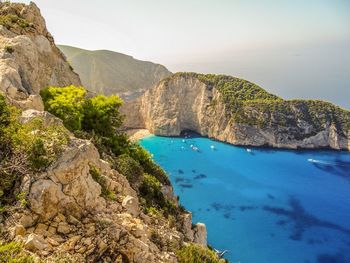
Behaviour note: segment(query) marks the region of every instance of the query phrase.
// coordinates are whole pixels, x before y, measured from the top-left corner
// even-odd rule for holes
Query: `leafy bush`
[[[25,19],[21,18],[14,14],[7,14],[5,15],[0,15],[0,25],[2,25],[6,27],[7,29],[16,28],[25,28],[29,26],[29,24]]]
[[[178,213],[177,208],[173,203],[165,198],[161,191],[161,184],[169,185],[170,181],[164,171],[156,164],[152,160],[151,155],[138,144],[129,142],[126,135],[118,130],[122,123],[123,117],[119,111],[122,101],[119,97],[115,96],[108,97],[101,95],[90,98],[86,98],[86,91],[81,87],[70,86],[65,88],[49,87],[40,92],[44,101],[45,109],[51,113],[62,119],[66,127],[73,132],[78,137],[91,140],[97,147],[102,157],[112,162],[117,170],[126,176],[133,188],[140,191],[145,209],[152,207],[159,210],[166,216]],[[94,178],[102,187],[102,196],[106,197],[110,197],[112,193],[108,192],[103,178],[95,168],[89,171]],[[37,151],[40,152],[40,143],[37,147]]]
[[[45,109],[54,115],[63,120],[64,125],[71,131],[77,130],[81,130],[81,124],[83,117],[83,105],[86,94],[86,90],[84,88],[71,85],[66,87],[49,87],[41,91],[40,94],[44,102]]]
[[[64,147],[69,141],[69,136],[64,127],[56,126],[44,126],[43,121],[38,118],[32,120],[24,124],[19,123],[18,119],[19,111],[13,107],[7,106],[4,98],[0,94],[0,185],[0,204],[10,204],[15,201],[15,195],[16,185],[18,185],[23,175],[29,172],[40,172],[47,168],[57,157],[62,151]]]
[[[170,215],[177,215],[180,211],[176,205],[171,201],[165,198],[161,190],[162,186],[158,179],[154,176],[149,174],[144,174],[143,181],[139,189],[141,198],[144,202],[145,212],[152,212],[153,214],[157,214],[162,213],[166,218]]]
[[[122,104],[122,100],[117,96],[112,96],[108,97],[100,95],[86,100],[83,104],[83,112],[84,116],[82,122],[82,127],[84,131],[89,132],[93,132],[99,135],[103,136],[107,136],[112,135],[116,133],[116,129],[120,127],[122,123],[122,117],[119,111],[119,108]]]
[[[170,185],[170,181],[163,169],[152,160],[151,156],[148,151],[147,151],[138,144],[137,143],[133,143],[130,147],[130,155],[131,157],[139,162],[143,168],[145,173],[151,174],[155,177],[156,177],[159,182],[166,185]]]
[[[35,261],[33,257],[28,253],[24,250],[22,244],[15,242],[11,242],[9,243],[0,245],[0,263],[34,263]]]
[[[191,245],[184,246],[179,250],[177,252],[178,262],[181,263],[218,263],[225,262],[224,260],[220,260],[213,250],[211,250],[202,246],[195,244],[189,244]]]
[[[137,161],[126,154],[121,154],[123,155],[118,156],[115,161],[115,167],[117,171],[118,171],[126,177],[134,189],[137,190],[138,185],[143,179],[143,169],[142,167]]]

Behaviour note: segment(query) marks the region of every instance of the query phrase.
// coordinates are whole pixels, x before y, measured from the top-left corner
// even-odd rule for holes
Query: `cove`
[[[140,141],[141,145],[152,154],[154,159],[168,174],[182,205],[193,214],[194,222],[204,222],[207,227],[209,244],[219,250],[230,250],[226,257],[230,262],[253,263],[343,263],[350,262],[350,156],[349,152],[323,151],[300,151],[237,147],[205,138],[192,136],[188,138],[148,136]]]

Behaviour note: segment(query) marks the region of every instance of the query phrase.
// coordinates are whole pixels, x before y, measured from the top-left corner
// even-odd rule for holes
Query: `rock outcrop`
[[[28,5],[8,3],[0,3],[0,14],[3,18],[0,24],[0,92],[4,94],[11,103],[24,109],[30,109],[44,110],[43,104],[39,95],[40,90],[50,85],[59,86],[66,86],[71,84],[80,85],[80,81],[79,77],[72,69],[61,52],[55,45],[53,37],[47,30],[45,22],[37,6],[33,2]]]
[[[46,262],[177,262],[176,250],[188,242],[197,242],[206,246],[206,232],[204,224],[192,225],[190,214],[180,209],[169,185],[163,187],[164,196],[173,202],[174,209],[178,212],[175,223],[164,216],[145,214],[137,192],[131,187],[126,177],[111,168],[110,164],[101,158],[97,149],[89,140],[79,139],[63,127],[63,122],[44,110],[39,91],[49,85],[66,86],[71,84],[80,85],[79,77],[72,70],[62,54],[55,45],[52,36],[48,32],[39,10],[33,2],[29,5],[5,2],[0,4],[0,92],[6,97],[8,102],[23,109],[16,125],[30,129],[22,132],[35,136],[41,132],[50,130],[50,136],[62,133],[59,149],[53,149],[56,142],[54,138],[39,139],[39,143],[51,145],[50,159],[47,166],[36,169],[27,165],[27,153],[20,155],[24,164],[20,167],[21,171],[13,184],[9,186],[11,197],[16,196],[0,214],[1,244],[15,240],[21,243],[26,251]],[[41,150],[45,151],[45,147],[41,145]],[[31,126],[34,122],[41,124]]]
[[[249,82],[227,76],[204,75],[192,73],[179,73],[161,82],[154,88],[148,91],[140,98],[125,104],[122,109],[127,118],[125,124],[126,128],[140,128],[147,129],[153,134],[165,136],[178,136],[182,131],[190,130],[211,138],[237,145],[268,146],[283,148],[328,148],[350,150],[350,112],[325,102],[300,100],[286,101],[268,93],[259,87]]]
[[[137,193],[130,185],[126,178],[110,167],[109,163],[102,160],[95,146],[89,141],[75,138],[71,133],[69,142],[58,158],[43,173],[29,174],[21,179],[20,191],[27,194],[28,206],[18,210],[3,222],[2,228],[7,230],[7,239],[13,239],[23,242],[25,248],[39,256],[49,258],[56,253],[67,253],[74,256],[76,262],[178,262],[174,249],[179,248],[185,242],[193,242],[206,246],[206,229],[204,224],[192,225],[192,218],[190,213],[183,213],[180,228],[175,225],[170,225],[167,219],[143,214]],[[34,110],[28,110],[23,112],[20,119],[23,124],[39,118],[43,120],[44,125],[63,125],[60,120],[48,113]],[[117,195],[112,199],[105,198],[100,195],[103,187]],[[100,184],[92,174],[92,169],[98,172],[98,176],[103,178],[104,186]]]

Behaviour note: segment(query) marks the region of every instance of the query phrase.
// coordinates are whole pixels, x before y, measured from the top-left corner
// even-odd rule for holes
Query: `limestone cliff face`
[[[44,172],[35,174],[28,173],[21,181],[20,192],[27,193],[28,207],[19,209],[0,224],[7,234],[7,238],[23,242],[26,249],[42,257],[46,257],[49,263],[54,253],[68,253],[74,258],[73,262],[177,262],[177,258],[174,252],[174,248],[179,248],[184,241],[195,242],[206,246],[206,230],[204,224],[199,224],[193,227],[191,214],[183,213],[183,224],[181,233],[174,227],[169,226],[169,222],[165,218],[153,217],[142,212],[138,196],[125,177],[112,169],[108,163],[101,159],[97,150],[91,142],[75,138],[71,134],[69,143],[58,159],[53,163]],[[38,118],[43,120],[45,126],[53,125],[57,127],[63,125],[61,121],[47,112],[32,110],[25,110],[19,120],[26,123]],[[108,190],[116,193],[115,201],[101,197],[101,185],[92,178],[91,167],[96,167],[104,181]],[[157,233],[157,240],[151,239],[152,233]]]
[[[191,130],[205,136],[236,145],[269,146],[281,148],[315,148],[350,149],[350,130],[346,124],[350,117],[350,112],[341,109],[328,103],[308,101],[285,101],[267,93],[259,87],[253,86],[254,94],[261,94],[271,100],[264,101],[257,99],[242,102],[226,95],[222,89],[205,80],[205,75],[181,73],[161,82],[154,88],[148,91],[140,98],[125,105],[123,110],[127,117],[126,128],[146,128],[156,135],[171,136],[176,136],[185,130]],[[231,94],[238,91],[249,92],[252,88],[244,90],[246,83],[241,81],[237,87],[226,87],[224,80],[219,83],[226,88],[225,93]],[[230,82],[237,80],[233,78],[225,76]],[[340,118],[345,119],[342,124]],[[320,105],[321,109],[316,108]]]
[[[71,84],[80,85],[79,75],[75,74],[61,52],[55,45],[53,37],[47,30],[45,22],[37,6],[33,2],[29,5],[20,4],[0,3],[0,14],[3,18],[0,24],[0,92],[6,95],[7,99],[14,104],[24,109],[33,108],[43,111],[43,105],[39,95],[40,90],[50,85],[61,86],[66,86]]]
[[[188,242],[194,242],[206,246],[206,230],[203,224],[193,225],[191,214],[179,209],[178,222],[173,222],[168,218],[144,213],[138,194],[130,185],[126,177],[111,168],[110,164],[101,158],[97,149],[90,141],[77,138],[65,129],[61,120],[44,111],[39,91],[49,85],[62,86],[80,83],[79,77],[73,72],[48,32],[39,10],[33,3],[29,5],[10,3],[0,3],[0,92],[7,98],[8,102],[23,109],[18,121],[23,125],[38,122],[43,123],[42,131],[53,130],[58,133],[63,131],[67,136],[67,142],[62,144],[62,148],[49,166],[42,170],[35,171],[27,167],[23,168],[17,183],[10,188],[14,195],[21,194],[23,203],[11,203],[5,213],[0,213],[0,227],[2,231],[0,242],[20,241],[26,250],[34,256],[46,262],[132,262],[138,263],[149,262],[177,262],[176,250]],[[165,197],[174,202],[174,206],[178,207],[177,200],[173,194],[171,184],[162,187]],[[32,134],[38,134],[38,129],[27,131]],[[103,191],[113,193],[112,197],[104,195]]]

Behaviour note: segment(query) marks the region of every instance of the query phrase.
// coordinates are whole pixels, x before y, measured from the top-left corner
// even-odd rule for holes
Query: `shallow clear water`
[[[195,222],[204,222],[207,226],[209,243],[214,247],[221,250],[230,250],[226,256],[231,262],[252,263],[307,263],[311,262],[324,263],[332,262],[341,263],[350,262],[350,154],[346,152],[320,151],[293,151],[251,148],[251,153],[245,148],[237,147],[204,138],[178,138],[150,136],[141,140],[141,145],[154,155],[154,160],[166,170],[183,205],[192,212]],[[192,147],[197,147],[199,151],[195,151]]]

